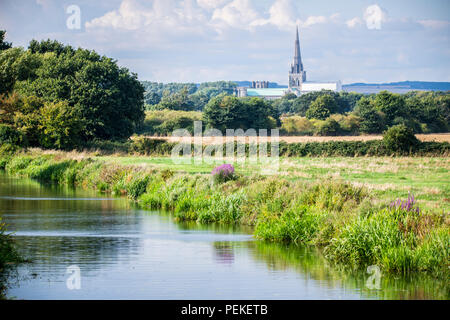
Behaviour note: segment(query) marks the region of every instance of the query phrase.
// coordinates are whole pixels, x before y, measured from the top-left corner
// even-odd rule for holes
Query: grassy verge
[[[247,224],[255,226],[255,236],[262,240],[302,243],[320,246],[329,261],[355,269],[375,264],[385,271],[396,272],[422,271],[437,275],[448,276],[449,269],[450,227],[449,214],[444,210],[406,210],[389,207],[389,203],[395,199],[391,198],[387,201],[379,201],[374,193],[367,187],[350,183],[338,178],[323,177],[314,181],[290,178],[284,175],[264,176],[249,173],[239,175],[236,179],[220,184],[214,184],[209,174],[174,171],[169,168],[120,163],[120,159],[97,159],[61,153],[3,156],[0,160],[0,168],[4,168],[8,174],[18,175],[40,180],[72,185],[125,195],[140,202],[144,208],[170,210],[178,220],[193,220],[205,223],[213,222]]]

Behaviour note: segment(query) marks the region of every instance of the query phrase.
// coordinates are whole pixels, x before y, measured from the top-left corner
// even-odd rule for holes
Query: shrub
[[[170,154],[172,148],[172,144],[168,143],[162,139],[153,139],[140,137],[133,140],[131,147],[131,151],[140,154],[150,155],[153,154]]]
[[[297,134],[302,135],[313,135],[315,128],[312,122],[305,117],[295,116],[286,117],[282,118],[282,126],[280,130],[281,134],[293,135]]]
[[[13,146],[24,146],[25,144],[25,138],[21,132],[14,128],[10,126],[4,124],[0,124],[0,144],[9,144]]]
[[[317,131],[317,135],[322,136],[336,136],[340,134],[341,130],[339,123],[335,120],[331,118],[328,118],[328,119],[321,123],[318,127]]]
[[[416,149],[420,142],[415,136],[413,131],[409,128],[402,124],[389,128],[384,134],[383,137],[383,142],[385,146],[389,151],[396,152],[403,152]]]

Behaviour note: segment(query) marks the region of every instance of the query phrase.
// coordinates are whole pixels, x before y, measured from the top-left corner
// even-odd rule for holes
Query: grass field
[[[291,158],[281,158],[278,174],[290,180],[299,180],[312,182],[325,179],[331,179],[347,181],[358,186],[364,185],[381,201],[391,201],[398,197],[406,198],[409,191],[416,196],[421,206],[435,210],[450,211],[450,158],[412,157],[369,157],[347,158],[342,157],[314,158]],[[160,157],[146,157],[132,156],[128,157],[102,156],[96,159],[124,165],[134,165],[157,168],[189,173],[202,173],[209,174],[215,165],[211,164],[174,164],[170,158]],[[252,175],[260,170],[260,166],[256,164],[235,164],[238,173],[246,175]]]

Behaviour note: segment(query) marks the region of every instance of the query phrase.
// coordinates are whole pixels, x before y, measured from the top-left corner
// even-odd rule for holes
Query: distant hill
[[[405,81],[403,82],[384,83],[378,84],[359,83],[347,84],[343,85],[343,90],[349,92],[353,91],[361,93],[376,93],[385,90],[392,91],[390,92],[404,93],[410,91],[418,90],[431,91],[446,91],[450,90],[450,82],[434,82],[412,81]]]
[[[344,91],[350,92],[354,91],[360,93],[377,93],[384,90],[400,93],[405,93],[409,91],[419,90],[428,91],[450,91],[450,82],[435,82],[413,81],[405,81],[403,82],[381,83],[359,83],[345,84],[342,86]],[[251,81],[234,81],[238,86],[247,87],[251,86]],[[287,88],[287,85],[280,85],[275,82],[269,82],[269,88]]]

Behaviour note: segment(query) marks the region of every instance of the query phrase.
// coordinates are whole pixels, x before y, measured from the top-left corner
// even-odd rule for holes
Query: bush
[[[148,155],[154,154],[161,155],[169,155],[174,145],[174,144],[169,143],[162,139],[153,139],[140,137],[133,140],[131,147],[131,152]]]
[[[279,132],[283,135],[296,135],[296,134],[309,136],[313,135],[315,128],[312,122],[305,117],[295,116],[286,117],[282,118],[282,126]]]
[[[383,138],[383,142],[387,150],[394,152],[404,152],[417,149],[415,148],[421,143],[415,136],[413,130],[412,130],[404,125],[400,124],[390,128],[384,133]]]
[[[329,118],[323,122],[319,124],[317,131],[317,135],[322,136],[336,136],[340,134],[341,132],[341,128],[338,122],[331,118]]]
[[[24,146],[25,144],[25,138],[20,131],[10,126],[2,124],[0,124],[0,144],[9,144],[13,146]]]

